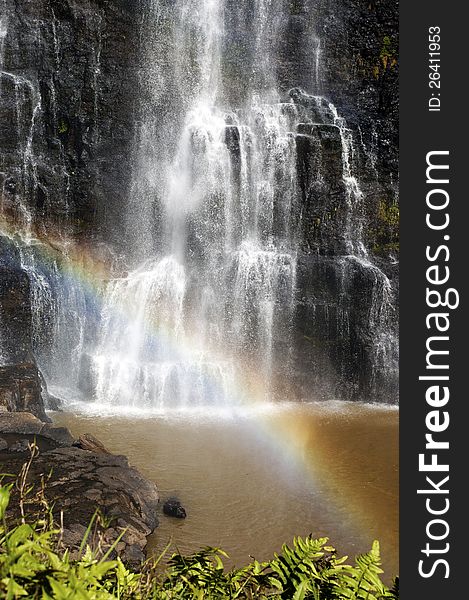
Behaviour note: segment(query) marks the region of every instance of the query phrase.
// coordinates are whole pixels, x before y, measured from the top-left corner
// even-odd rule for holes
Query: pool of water
[[[158,485],[162,500],[176,494],[189,514],[185,520],[176,520],[161,514],[159,527],[149,539],[149,550],[157,552],[170,540],[182,552],[190,552],[207,545],[223,547],[230,555],[230,564],[243,565],[253,556],[259,560],[266,559],[297,535],[328,535],[341,554],[353,555],[368,550],[373,539],[380,539],[387,579],[398,572],[398,409],[390,407],[330,401],[319,403],[264,405],[243,409],[218,411],[211,408],[160,413],[115,413],[93,404],[74,406],[72,412],[52,413],[54,423],[69,427],[75,436],[87,432],[96,436],[113,452],[127,455],[131,464]]]

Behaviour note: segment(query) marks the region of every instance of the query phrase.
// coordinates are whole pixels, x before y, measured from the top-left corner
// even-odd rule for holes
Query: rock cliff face
[[[378,319],[397,340],[398,259],[399,255],[398,162],[398,2],[391,0],[321,0],[317,2],[298,0],[292,4],[291,16],[282,44],[282,60],[279,65],[280,77],[286,88],[291,87],[292,73],[300,88],[309,89],[319,67],[318,92],[335,104],[353,132],[354,144],[354,174],[359,181],[363,199],[354,216],[353,229],[361,228],[362,241],[369,250],[373,262],[389,279],[391,289],[382,281],[377,286],[377,272],[359,261],[345,259],[344,243],[346,222],[343,182],[340,176],[342,148],[337,129],[324,127],[303,129],[305,136],[299,140],[298,157],[303,208],[302,255],[299,261],[300,293],[297,331],[302,365],[312,364],[309,380],[307,370],[301,367],[310,387],[315,387],[315,377],[324,380],[326,395],[330,392],[327,381],[339,381],[338,394],[352,397],[363,396],[386,401],[397,397],[397,356],[392,350],[385,359],[393,374],[376,367],[376,337],[384,334],[373,330],[373,320]],[[319,52],[319,66],[311,52],[314,46],[306,42],[307,35],[317,35]],[[318,176],[318,154],[324,167]],[[383,335],[381,350],[388,344]],[[375,311],[380,303],[384,310]]]
[[[14,236],[16,232],[29,238],[84,241],[120,238],[120,221],[130,182],[128,163],[133,134],[136,63],[139,42],[138,17],[134,3],[102,1],[78,2],[47,0],[26,3],[13,0],[0,2],[0,201],[2,224],[0,235],[0,315],[1,365],[18,365],[1,374],[3,404],[11,409],[29,410],[42,417],[11,382],[28,371],[25,382],[20,387],[37,398],[42,393],[39,378],[29,375],[27,362],[34,371],[35,356],[51,345],[58,309],[48,289],[47,273],[37,271],[35,259],[29,262],[31,245]]]
[[[2,326],[1,331],[1,351],[2,363],[20,363],[33,360],[32,337],[32,326],[29,279],[25,271],[16,263],[8,261],[8,263],[0,264],[0,317]]]
[[[33,220],[35,229],[46,234],[66,230],[74,236],[94,237],[104,230],[111,236],[119,233],[119,222],[128,193],[129,181],[128,161],[133,134],[139,36],[138,5],[129,1],[86,0],[78,2],[71,0],[41,0],[34,2],[4,0],[2,9],[0,131],[0,183],[3,213],[14,217],[16,221]]]
[[[162,119],[170,120],[178,90],[163,82],[164,62],[157,68],[142,67],[142,56],[150,47],[144,23],[150,13],[164,24],[172,10],[171,3],[146,0],[38,0],[34,2],[0,0],[0,182],[2,226],[0,233],[0,333],[2,365],[33,365],[37,358],[47,377],[54,379],[51,352],[70,355],[70,360],[81,373],[81,388],[93,393],[87,350],[96,329],[95,306],[71,288],[60,264],[74,251],[82,255],[91,251],[100,264],[116,266],[129,241],[124,234],[129,217],[128,202],[137,187],[134,149],[140,126],[142,98],[160,105]],[[283,0],[278,3],[280,18],[271,24],[270,35],[276,38],[275,72],[283,101],[294,100],[309,117],[294,131],[300,208],[297,218],[297,284],[293,322],[294,352],[293,380],[299,396],[367,398],[395,401],[397,396],[397,271],[398,267],[397,146],[398,9],[396,0]],[[255,0],[225,1],[225,10],[233,33],[222,51],[226,102],[240,103],[246,90],[245,81],[260,77],[254,58],[257,35],[246,16],[257,11]],[[3,405],[25,409],[31,395],[40,394],[39,378],[22,366],[28,392],[13,392],[13,371],[0,372]],[[327,98],[345,119],[351,138],[327,108],[310,99],[313,95]],[[240,144],[235,126],[227,129],[226,143],[236,162]],[[354,179],[359,181],[361,200],[350,209],[347,200]],[[142,227],[158,230],[158,220],[152,223],[136,204],[134,217],[142,220]],[[162,36],[151,39],[151,46],[164,52],[175,42]],[[61,330],[77,341],[70,347],[57,340]],[[82,316],[70,317],[72,303],[76,312],[87,309],[88,319],[85,329]],[[46,260],[40,246],[31,245],[31,237],[47,241]],[[366,257],[350,249],[350,241],[367,249]],[[51,260],[51,244],[63,258]],[[161,92],[160,100],[149,97],[156,88]],[[44,312],[37,318],[39,304]]]
[[[11,256],[8,248],[4,247],[0,264],[0,410],[15,411],[27,411],[35,415],[42,420],[46,419],[43,401],[43,391],[46,395],[46,386],[37,367],[34,356],[32,344],[32,323],[29,279],[26,272],[20,268],[17,262],[18,256]]]

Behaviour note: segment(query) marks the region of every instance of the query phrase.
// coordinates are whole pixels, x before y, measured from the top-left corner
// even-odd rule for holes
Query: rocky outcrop
[[[38,369],[34,363],[20,363],[20,364],[0,366],[0,410],[14,412],[28,412],[33,414],[43,421],[49,420],[45,412],[43,400],[43,382]]]
[[[355,160],[359,167],[358,173],[364,194],[365,242],[372,255],[393,263],[399,255],[398,163],[399,149],[399,100],[398,96],[399,74],[399,13],[398,0],[342,0],[338,3],[334,0],[326,0],[324,11],[318,15],[318,25],[322,31],[325,42],[322,54],[323,68],[325,75],[324,94],[330,97],[340,109],[354,133],[357,143]]]
[[[389,273],[389,278],[378,268],[353,256],[340,257],[302,254],[298,258],[297,271],[298,287],[302,292],[298,299],[295,328],[296,334],[295,344],[298,354],[296,380],[301,382],[303,395],[309,390],[315,388],[316,398],[344,397],[348,399],[367,398],[380,402],[392,402],[398,398],[398,383],[397,326],[391,282],[396,280],[397,274]],[[306,364],[312,365],[309,372],[301,367]]]
[[[54,513],[57,523],[63,523],[62,541],[73,553],[79,547],[86,529],[97,509],[102,514],[103,520],[97,522],[93,537],[89,539],[89,543],[97,542],[97,532],[102,536],[102,547],[107,548],[121,536],[116,548],[123,560],[135,564],[143,560],[147,537],[157,526],[158,491],[155,485],[147,480],[135,469],[129,465],[127,458],[109,453],[98,440],[89,435],[75,442],[67,429],[44,424],[30,414],[20,413],[12,414],[0,413],[0,472],[18,474],[30,455],[28,445],[35,441],[40,451],[32,462],[26,481],[35,485],[36,492],[40,487],[42,478],[45,478],[45,496]],[[24,503],[29,514],[36,514],[41,508],[39,498],[35,493]],[[10,518],[18,517],[18,502],[12,501]]]
[[[8,449],[16,451],[27,448],[28,444],[36,441],[40,449],[53,449],[59,447],[67,447],[73,445],[75,441],[70,432],[64,427],[56,427],[49,423],[45,423],[29,412],[0,412],[0,436],[2,449]]]
[[[284,90],[297,86],[330,99],[340,110],[357,139],[357,160],[361,162],[360,181],[366,192],[367,215],[370,221],[367,241],[376,254],[396,253],[398,249],[397,221],[386,236],[379,236],[377,229],[381,226],[383,204],[388,208],[397,201],[398,187],[399,110],[398,99],[399,51],[398,0],[295,0],[289,3],[289,18],[284,26],[283,36],[279,36],[279,50],[278,77]]]
[[[82,449],[94,452],[107,454],[111,454],[100,441],[91,434],[86,433],[81,435],[78,439],[73,445]]]

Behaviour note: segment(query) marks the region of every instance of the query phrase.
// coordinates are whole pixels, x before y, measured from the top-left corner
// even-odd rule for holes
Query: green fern
[[[292,548],[285,544],[282,547],[282,554],[276,554],[270,564],[273,574],[270,580],[271,585],[280,591],[280,598],[285,599],[295,598],[296,591],[301,590],[299,597],[318,599],[324,597],[331,584],[323,577],[322,572],[335,564],[335,548],[327,546],[328,538],[313,539],[311,535],[306,538],[294,538]]]
[[[44,514],[38,522],[9,524],[7,512],[13,487],[2,485],[0,479],[0,597],[10,600],[21,597],[51,600],[175,600],[181,599],[220,600],[399,600],[399,582],[397,578],[390,590],[379,579],[382,572],[378,541],[374,542],[371,551],[358,557],[354,566],[345,564],[347,557],[338,558],[335,549],[327,544],[329,539],[295,538],[292,547],[285,544],[270,562],[253,561],[242,569],[225,570],[223,560],[227,555],[220,549],[207,547],[189,556],[173,553],[165,568],[158,567],[168,548],[157,559],[150,561],[135,571],[123,564],[120,558],[109,560],[110,553],[114,551],[116,543],[104,554],[93,551],[88,540],[95,516],[84,538],[77,558],[72,559],[68,550],[64,551],[58,543],[61,534]]]
[[[334,583],[334,592],[336,598],[351,600],[379,600],[393,597],[381,580],[380,575],[384,572],[381,568],[381,562],[379,542],[375,540],[370,551],[357,557],[355,566],[345,565],[341,565],[333,569],[329,574],[336,574],[336,579]]]

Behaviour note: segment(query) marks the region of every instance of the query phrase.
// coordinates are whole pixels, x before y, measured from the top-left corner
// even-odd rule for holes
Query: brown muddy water
[[[127,455],[131,464],[159,486],[161,500],[176,494],[188,512],[187,520],[177,520],[160,514],[160,525],[149,541],[150,551],[161,550],[170,539],[181,552],[187,553],[208,545],[221,547],[230,554],[229,564],[243,565],[250,561],[250,556],[265,561],[296,535],[328,536],[341,554],[352,556],[368,550],[373,539],[380,539],[386,580],[398,572],[398,409],[389,407],[330,401],[322,403],[270,405],[235,411],[213,411],[209,409],[160,414],[103,414],[95,405],[89,405],[86,413],[52,413],[54,423],[69,427],[75,436],[85,432],[95,435],[113,452]]]

